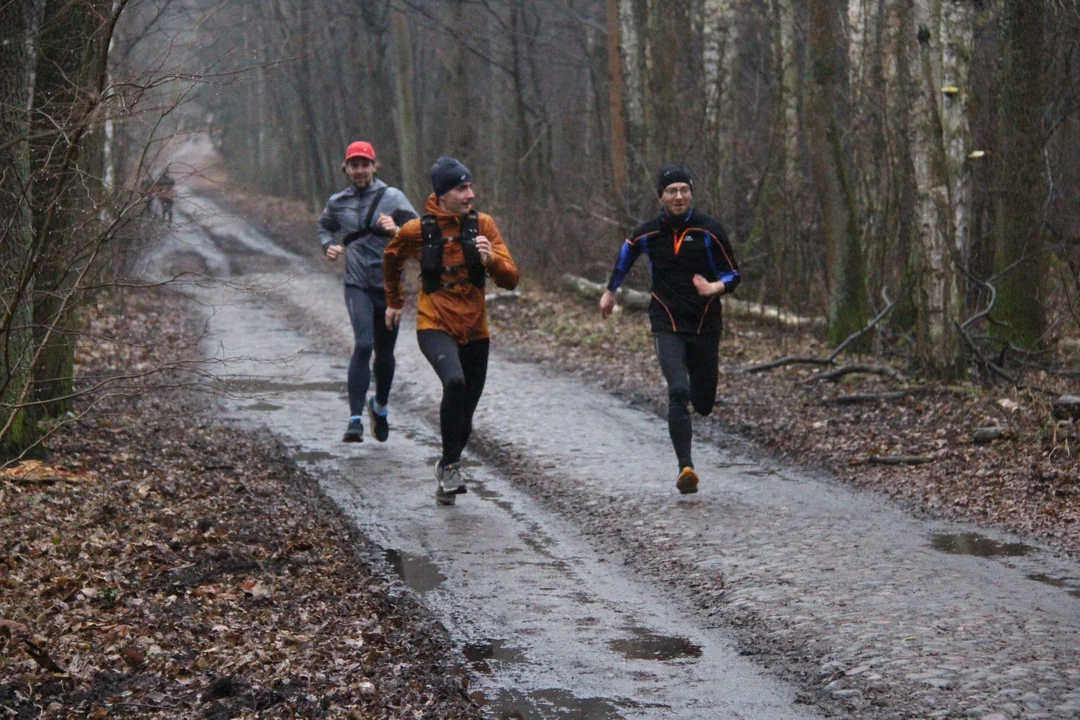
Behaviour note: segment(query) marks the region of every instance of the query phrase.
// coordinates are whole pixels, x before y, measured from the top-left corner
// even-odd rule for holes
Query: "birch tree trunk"
[[[974,49],[974,4],[967,2],[944,2],[942,9],[942,120],[957,257],[966,262],[970,242],[969,231],[969,217],[971,209],[971,181],[968,155],[971,151],[971,128],[969,112],[969,102],[971,94],[971,62]]]
[[[738,31],[736,16],[740,0],[704,0],[703,17],[703,61],[705,88],[705,127],[709,140],[706,153],[710,170],[705,177],[714,196],[722,197],[731,191],[733,181],[734,133],[736,112],[734,98],[734,64],[737,57]]]
[[[1048,259],[1043,249],[1041,204],[1047,195],[1043,171],[1043,131],[1041,117],[1044,104],[1043,70],[1045,3],[1028,0],[1007,0],[1003,30],[1003,71],[998,132],[1001,155],[999,159],[996,207],[997,235],[996,270],[1001,274],[996,319],[1005,325],[995,327],[995,332],[1004,339],[1026,347],[1034,347],[1043,339],[1047,325],[1044,305]]]
[[[782,305],[786,302],[788,285],[786,278],[791,258],[791,241],[794,236],[794,218],[797,181],[795,173],[798,150],[798,62],[795,49],[795,18],[791,0],[773,0],[770,7],[772,24],[778,29],[773,34],[772,65],[774,69],[771,135],[765,169],[762,174],[753,223],[744,251],[748,255],[757,254],[763,249],[769,259],[764,282],[760,283],[757,296],[764,302],[766,295]]]
[[[619,0],[605,0],[606,18],[609,101],[609,119],[611,131],[611,159],[613,188],[617,200],[624,201],[627,177],[626,142],[623,69],[623,63],[620,50]]]
[[[636,174],[647,166],[645,101],[643,89],[645,73],[645,66],[639,29],[642,27],[643,14],[637,11],[638,0],[617,0],[619,4],[620,39],[623,63],[624,97],[626,112],[629,165],[628,172]]]
[[[949,194],[949,181],[938,98],[942,88],[940,72],[942,14],[940,0],[914,0],[909,37],[915,42],[916,52],[912,66],[912,152],[916,189],[916,241],[912,258],[915,295],[917,349],[922,366],[927,373],[940,378],[957,378],[965,374],[962,340],[958,327],[961,318],[962,296],[959,290],[956,247]]]
[[[412,39],[407,20],[401,12],[393,12],[392,25],[395,59],[394,83],[395,87],[395,124],[397,132],[399,160],[401,171],[401,186],[418,209],[426,196],[420,178],[419,150],[416,129],[417,125],[416,110],[412,90],[414,78]]]
[[[811,172],[821,212],[826,254],[829,300],[829,340],[837,344],[864,327],[869,315],[862,250],[856,213],[849,154],[844,145],[844,132],[839,119],[848,116],[845,101],[845,59],[841,50],[841,15],[832,0],[809,0],[808,32],[808,73],[806,91],[806,118]]]
[[[0,262],[0,401],[0,463],[18,455],[27,443],[25,412],[12,408],[23,395],[30,380],[28,360],[31,344],[32,307],[30,294],[32,289],[27,275],[32,243],[31,218],[27,195],[30,177],[27,109],[31,100],[29,89],[33,70],[33,3],[28,0],[14,0],[0,5],[0,24],[6,39],[0,42],[0,134]]]

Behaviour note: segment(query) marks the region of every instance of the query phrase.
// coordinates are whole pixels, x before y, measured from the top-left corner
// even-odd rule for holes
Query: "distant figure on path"
[[[657,356],[669,390],[668,427],[679,465],[676,487],[683,495],[697,492],[699,480],[691,456],[692,427],[688,403],[701,415],[708,415],[713,409],[717,392],[719,343],[722,327],[721,294],[734,292],[740,278],[730,243],[720,222],[693,207],[693,182],[689,170],[681,165],[666,165],[659,173],[657,187],[661,208],[657,217],[637,227],[624,242],[599,306],[602,317],[608,318],[616,303],[616,291],[638,257],[644,252],[649,258],[652,277],[652,297],[648,311]]]
[[[386,328],[397,328],[405,300],[400,280],[406,259],[420,260],[422,285],[417,300],[417,335],[419,347],[439,377],[443,390],[440,411],[442,454],[435,467],[436,501],[442,505],[453,505],[457,494],[468,492],[460,468],[461,455],[471,433],[473,415],[485,384],[489,347],[485,287],[487,276],[503,289],[514,290],[519,280],[518,270],[494,220],[489,215],[476,212],[472,206],[475,196],[471,173],[455,158],[440,157],[430,171],[434,193],[428,197],[423,218],[406,223],[385,249],[383,271],[387,302]]]
[[[341,169],[351,182],[350,187],[330,197],[318,221],[318,236],[327,261],[336,261],[339,256],[345,255],[345,298],[354,334],[354,347],[348,370],[348,388],[350,416],[343,438],[344,442],[363,442],[363,412],[367,407],[376,441],[385,442],[389,435],[388,412],[389,395],[395,369],[394,349],[398,332],[385,322],[386,299],[383,286],[383,250],[402,224],[417,217],[417,213],[401,191],[376,178],[378,167],[374,148],[369,142],[357,141],[348,146]],[[365,402],[371,379],[370,362],[374,351],[375,394]]]

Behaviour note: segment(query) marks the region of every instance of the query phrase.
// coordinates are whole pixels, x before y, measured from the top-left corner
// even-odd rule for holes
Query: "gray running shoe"
[[[343,439],[344,442],[363,442],[363,427],[362,420],[358,418],[351,419],[344,434]]]
[[[437,482],[436,499],[438,503],[445,505],[454,504],[457,494],[468,493],[457,462],[443,467],[440,460],[435,467],[435,475]]]

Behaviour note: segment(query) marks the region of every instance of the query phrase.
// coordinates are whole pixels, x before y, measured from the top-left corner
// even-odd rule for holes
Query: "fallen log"
[[[867,462],[871,464],[892,465],[913,465],[928,464],[933,462],[934,458],[930,456],[874,456],[872,455],[867,458]]]
[[[852,364],[839,367],[833,370],[817,374],[807,379],[806,382],[810,383],[822,380],[826,380],[835,381],[849,374],[869,374],[886,375],[898,381],[903,381],[904,377],[900,372],[890,366],[865,364]]]
[[[888,392],[843,395],[823,400],[824,404],[831,405],[849,405],[867,402],[872,402],[886,400],[897,400],[902,399],[908,396],[927,392],[932,388],[924,387],[920,387],[907,390]]]
[[[818,329],[826,326],[826,318],[799,316],[776,307],[751,302],[731,297],[723,296],[724,313],[731,317],[750,318],[765,322],[772,322],[790,328],[801,328]],[[604,284],[593,282],[581,277],[565,273],[561,278],[564,285],[587,297],[600,297],[607,288]],[[617,302],[632,310],[647,310],[651,298],[649,293],[620,287],[616,292]]]

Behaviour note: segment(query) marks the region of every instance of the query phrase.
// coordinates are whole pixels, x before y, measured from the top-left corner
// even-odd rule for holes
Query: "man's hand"
[[[396,235],[400,228],[391,217],[385,214],[380,214],[376,222],[378,227],[392,236]]]
[[[490,240],[485,236],[479,234],[476,238],[476,247],[479,252],[482,264],[486,267],[492,262],[493,258],[492,246]]]
[[[400,320],[403,310],[402,308],[390,308],[388,307],[385,312],[385,323],[388,330],[393,330],[400,322]]]
[[[606,318],[610,316],[616,304],[616,294],[610,290],[605,290],[600,300],[599,307],[602,318]]]
[[[710,282],[706,280],[702,275],[696,274],[693,278],[694,285],[699,295],[707,297],[720,294],[724,292],[725,286],[722,281]]]
[[[345,251],[345,247],[340,244],[333,244],[327,247],[325,254],[328,261],[334,261]]]

